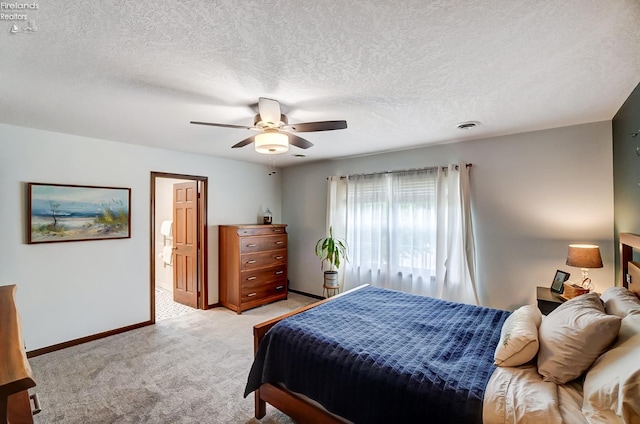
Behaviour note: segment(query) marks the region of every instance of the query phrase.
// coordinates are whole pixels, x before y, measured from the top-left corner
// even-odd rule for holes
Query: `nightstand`
[[[553,292],[547,287],[543,287],[537,286],[537,301],[538,307],[542,313],[542,314],[547,315],[554,310],[561,304],[565,301],[558,293]]]

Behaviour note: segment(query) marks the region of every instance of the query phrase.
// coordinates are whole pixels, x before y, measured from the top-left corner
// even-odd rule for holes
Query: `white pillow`
[[[631,291],[624,287],[610,287],[603,292],[601,299],[604,303],[606,313],[619,316],[622,318],[626,317],[629,313],[636,313],[640,314],[640,300]]]
[[[613,422],[640,423],[640,315],[632,314],[623,319],[618,340],[612,348],[600,356],[586,375],[583,388],[584,392],[583,413],[589,422]]]
[[[501,332],[500,340],[496,348],[494,356],[494,364],[503,367],[513,367],[525,364],[534,358],[538,351],[539,344],[538,339],[538,328],[542,320],[542,314],[536,305],[527,305],[521,307],[512,313],[504,322]]]
[[[491,375],[483,396],[483,413],[482,422],[486,424],[506,424],[510,423],[527,424],[563,424],[561,412],[558,386],[552,383],[543,381],[541,376],[537,372],[535,365],[528,365],[519,367],[506,368],[498,367]],[[580,413],[579,407],[575,413]]]
[[[576,378],[588,369],[596,359],[605,351],[618,335],[621,320],[619,316],[605,314],[602,302],[597,294],[592,292],[575,297],[562,304],[548,315],[539,328],[538,372],[543,376],[544,381],[549,381],[558,384],[563,384]]]

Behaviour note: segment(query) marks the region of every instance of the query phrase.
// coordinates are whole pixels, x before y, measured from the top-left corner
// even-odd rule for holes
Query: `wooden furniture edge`
[[[0,383],[0,420],[8,422],[9,417],[15,417],[17,412],[21,412],[25,408],[31,411],[27,396],[27,404],[23,402],[25,394],[16,395],[36,386],[32,371],[25,353],[19,314],[15,302],[16,285],[0,286],[0,340],[3,340],[0,344]]]
[[[266,401],[286,414],[295,419],[294,415],[301,418],[303,422],[313,422],[324,423],[339,422],[343,423],[348,421],[336,421],[338,417],[316,405],[312,404],[289,391],[285,389],[266,383],[254,392],[255,410],[255,417],[259,419],[266,415]],[[254,339],[254,355],[256,354],[260,343],[269,329],[270,329],[282,320],[313,308],[322,304],[358,290],[369,285],[365,284],[354,288],[347,291],[300,308],[264,322],[257,324],[253,327]],[[318,421],[310,421],[311,417]]]
[[[283,387],[266,383],[260,386],[261,399],[276,408],[285,413],[296,422],[301,422],[311,424],[345,424],[351,422],[329,412],[320,405],[312,402],[290,391]]]
[[[633,249],[640,249],[640,235],[635,234],[631,233],[620,233],[619,237],[620,249],[620,261],[621,277],[622,281],[621,282],[624,287],[628,288],[627,276],[628,274],[628,263],[633,260]]]

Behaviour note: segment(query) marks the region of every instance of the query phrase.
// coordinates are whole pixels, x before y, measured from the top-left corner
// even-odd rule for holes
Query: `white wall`
[[[557,268],[567,271],[578,281],[581,270],[565,265],[568,243],[586,242],[600,244],[604,268],[589,271],[597,290],[601,291],[614,283],[612,143],[611,121],[575,126],[361,157],[315,163],[283,169],[283,222],[289,224],[289,278],[292,289],[322,295],[322,276],[319,261],[313,254],[315,243],[324,233],[326,206],[326,176],[342,175],[442,165],[463,161],[473,163],[471,174],[473,214],[477,256],[478,285],[481,304],[509,310],[526,303],[535,303],[535,286],[549,286]]]
[[[0,246],[0,284],[18,284],[17,301],[21,315],[27,351],[150,320],[150,245],[150,175],[151,171],[208,176],[209,272],[209,304],[218,302],[218,249],[217,226],[221,224],[256,223],[261,210],[269,206],[277,223],[281,218],[281,173],[268,177],[266,166],[56,133],[0,124],[0,216],[2,220],[2,242]],[[126,187],[132,188],[131,221],[132,239],[39,244],[26,245],[26,182]]]

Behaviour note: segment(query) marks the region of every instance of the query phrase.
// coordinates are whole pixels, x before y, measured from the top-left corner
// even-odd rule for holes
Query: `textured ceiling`
[[[538,0],[534,1],[408,0],[394,1],[366,0],[339,2],[332,0],[256,0],[160,1],[150,0],[89,2],[46,0],[34,11],[22,11],[37,27],[37,32],[9,34],[10,21],[0,21],[0,122],[9,124],[248,161],[266,163],[267,158],[248,147],[231,150],[233,144],[251,135],[250,131],[189,125],[191,120],[251,126],[258,96],[279,99],[290,123],[342,119],[349,121],[347,130],[300,134],[316,145],[306,151],[294,147],[276,158],[276,165],[284,166],[335,157],[343,157],[611,119],[640,80],[640,0]],[[479,128],[462,131],[454,125],[469,120],[481,121]],[[307,154],[306,158],[292,157],[299,153]]]

